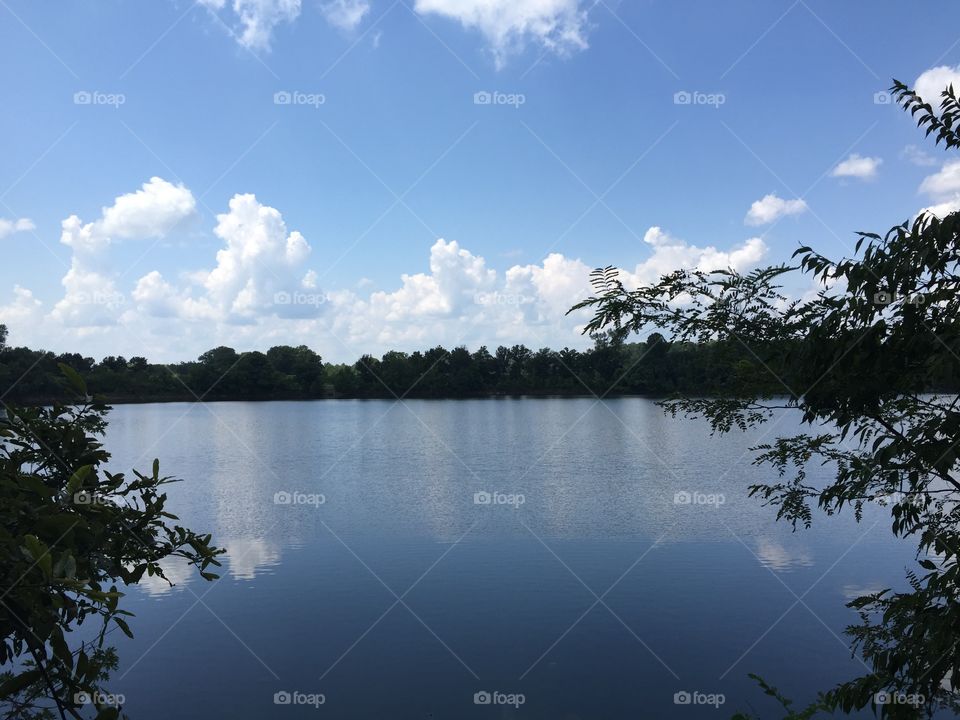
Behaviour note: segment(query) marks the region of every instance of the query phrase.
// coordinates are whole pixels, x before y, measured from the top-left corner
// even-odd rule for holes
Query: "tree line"
[[[266,352],[239,352],[223,345],[203,353],[196,360],[169,364],[150,363],[145,357],[108,356],[99,361],[76,353],[60,353],[6,345],[7,330],[0,324],[0,393],[8,402],[47,402],[64,397],[61,362],[84,376],[91,393],[111,402],[270,399],[356,398],[460,398],[505,395],[605,395],[738,394],[746,391],[779,394],[787,390],[763,367],[752,350],[735,342],[692,343],[671,342],[655,332],[642,342],[619,342],[607,334],[595,334],[593,347],[582,351],[570,348],[533,350],[523,345],[501,346],[491,352],[485,345],[472,352],[462,345],[449,350],[440,346],[410,353],[391,351],[379,357],[365,355],[352,364],[324,363],[320,355],[306,346],[274,346]],[[942,384],[958,386],[958,379],[945,377]]]
[[[472,352],[462,345],[449,350],[440,346],[410,353],[391,350],[378,358],[367,354],[351,364],[324,363],[320,355],[306,346],[273,346],[266,352],[241,352],[222,346],[206,351],[195,360],[170,364],[150,363],[145,357],[108,356],[99,361],[74,353],[56,353],[6,345],[6,329],[0,324],[0,394],[10,402],[27,403],[47,402],[63,398],[64,390],[59,364],[70,366],[84,377],[91,392],[109,402],[347,398],[461,398],[509,395],[637,395],[655,397],[678,395],[741,396],[745,394],[781,395],[793,392],[780,378],[789,377],[783,367],[771,367],[771,357],[787,357],[791,347],[783,340],[778,348],[750,346],[735,338],[701,342],[671,342],[657,332],[640,342],[620,342],[611,334],[595,334],[593,347],[582,351],[570,348],[533,350],[523,345],[499,346],[492,353],[485,345]],[[929,391],[951,391],[960,388],[960,380],[953,366],[934,369]]]

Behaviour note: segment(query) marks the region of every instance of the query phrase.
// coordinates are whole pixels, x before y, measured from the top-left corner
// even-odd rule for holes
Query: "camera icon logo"
[[[474,504],[479,505],[488,505],[492,504],[493,498],[492,494],[485,491],[481,491],[474,494]]]
[[[692,103],[692,94],[687,91],[679,91],[673,94],[673,100],[674,104],[679,105],[688,105]]]
[[[892,695],[886,691],[880,691],[874,695],[874,703],[877,705],[886,705],[891,703],[893,699]]]
[[[73,499],[74,504],[79,505],[89,505],[93,504],[94,500],[93,494],[88,491],[79,491],[74,494]]]
[[[76,705],[84,705],[89,704],[93,701],[89,693],[81,691],[74,694],[73,700]]]
[[[686,705],[691,704],[692,700],[692,694],[686,691],[681,691],[674,694],[673,698],[674,704],[681,705]]]
[[[885,91],[875,92],[873,98],[874,104],[879,105],[887,105],[891,104],[892,100],[892,96],[889,92]]]
[[[674,503],[680,505],[684,505],[691,504],[692,500],[692,496],[690,492],[686,491],[681,491],[674,494]]]
[[[280,691],[275,693],[273,697],[273,701],[275,705],[287,705],[291,704],[292,700],[292,696],[289,692],[285,691]]]
[[[274,503],[278,505],[287,505],[291,504],[293,499],[292,494],[286,491],[280,491],[274,494]]]
[[[894,300],[891,294],[887,292],[876,292],[873,299],[874,304],[879,305],[888,305]]]
[[[274,104],[279,105],[287,105],[291,104],[292,100],[292,94],[287,91],[279,91],[274,93],[273,100]]]
[[[74,93],[73,98],[74,104],[79,105],[87,105],[91,104],[93,99],[92,94],[88,91],[79,91]]]
[[[493,98],[492,93],[485,91],[479,91],[474,94],[473,99],[475,105],[488,105],[492,104]]]
[[[292,297],[290,293],[285,291],[281,291],[274,294],[274,303],[278,305],[289,305],[292,301]]]
[[[481,691],[474,694],[473,698],[474,704],[479,705],[488,705],[492,703],[492,697],[490,693],[486,691]]]

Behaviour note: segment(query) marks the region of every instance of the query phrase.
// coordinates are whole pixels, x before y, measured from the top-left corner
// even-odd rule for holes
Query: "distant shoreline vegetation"
[[[158,402],[302,400],[307,399],[444,399],[528,396],[590,397],[695,395],[738,396],[753,392],[771,396],[791,394],[777,376],[781,375],[757,358],[770,356],[737,343],[671,343],[655,332],[643,342],[620,344],[606,335],[595,335],[592,349],[533,350],[522,345],[470,351],[462,346],[450,350],[440,347],[410,353],[391,351],[378,358],[366,354],[352,364],[323,363],[321,356],[306,346],[274,346],[266,352],[239,352],[223,346],[206,351],[195,361],[166,364],[149,363],[145,357],[108,356],[98,362],[75,353],[61,354],[6,345],[6,329],[0,324],[0,395],[6,403],[43,404],[66,399],[59,362],[76,369],[86,380],[91,393],[113,404]],[[960,389],[960,378],[943,376],[930,391]]]

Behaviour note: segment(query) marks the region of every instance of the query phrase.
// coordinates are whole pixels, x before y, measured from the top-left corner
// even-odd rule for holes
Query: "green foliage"
[[[149,364],[144,357],[107,357],[98,363],[75,354],[58,355],[21,348],[0,349],[0,393],[23,404],[49,402],[65,398],[57,367],[59,361],[82,370],[93,392],[111,402],[224,400],[308,399],[326,397],[392,399],[396,397],[451,398],[511,395],[585,395],[622,394],[664,397],[676,393],[717,396],[764,390],[783,392],[783,386],[764,372],[765,368],[742,344],[735,342],[669,342],[655,332],[643,342],[628,343],[613,335],[598,333],[592,349],[532,350],[523,345],[497,347],[492,354],[485,346],[472,353],[462,346],[450,350],[440,347],[409,353],[391,351],[378,358],[366,354],[354,364],[323,364],[317,354],[305,346],[277,346],[264,353],[239,353],[225,346],[204,353],[198,361],[171,365]],[[936,387],[960,387],[960,376],[933,378]]]
[[[752,679],[757,682],[765,694],[775,699],[785,713],[782,720],[808,720],[823,711],[829,712],[831,708],[825,701],[824,696],[821,694],[816,701],[799,711],[792,709],[793,701],[785,697],[777,688],[770,685],[762,678],[754,674],[748,674]],[[731,720],[755,720],[753,716],[743,713],[736,713]]]
[[[740,384],[740,394],[722,399],[677,399],[664,402],[669,412],[705,416],[719,433],[762,425],[781,409],[798,412],[811,431],[756,447],[755,463],[772,467],[777,478],[749,489],[795,527],[812,525],[815,508],[830,515],[848,509],[859,519],[866,503],[877,503],[890,510],[892,534],[916,541],[918,566],[907,571],[908,591],[885,590],[851,601],[861,620],[846,631],[871,672],[836,686],[799,715],[788,710],[788,717],[808,717],[822,710],[849,712],[869,707],[883,717],[922,717],[942,707],[957,712],[960,681],[960,582],[960,394],[928,394],[929,389],[953,387],[960,368],[960,213],[940,219],[928,214],[894,227],[887,234],[859,233],[855,258],[833,261],[805,246],[795,252],[798,265],[767,268],[743,274],[731,270],[707,272],[677,270],[650,287],[627,289],[611,267],[593,273],[594,295],[575,307],[594,310],[587,332],[611,331],[618,338],[652,326],[666,332],[672,340],[742,347],[777,385],[785,400]],[[960,147],[955,128],[960,112],[952,87],[945,90],[939,113],[898,82],[892,89],[899,101],[948,148]],[[789,272],[812,277],[823,288],[813,300],[789,302],[778,285]],[[811,481],[804,470],[812,462],[835,468],[834,478],[820,485]],[[779,693],[764,683],[764,691],[783,701]]]
[[[113,474],[103,468],[109,457],[98,439],[105,429],[107,407],[88,397],[86,383],[76,371],[62,365],[66,385],[81,399],[75,404],[33,408],[7,407],[7,417],[0,425],[0,570],[5,590],[0,607],[0,664],[13,668],[1,677],[0,699],[4,704],[4,717],[79,717],[95,705],[98,718],[120,717],[120,709],[100,700],[107,694],[101,684],[116,665],[116,654],[104,644],[106,635],[116,629],[131,637],[130,613],[121,608],[122,587],[137,584],[144,575],[165,578],[160,562],[174,557],[194,566],[206,580],[218,577],[209,571],[222,551],[211,545],[211,538],[175,524],[177,518],[166,511],[165,486],[174,480],[161,475],[156,459],[149,473]],[[70,634],[86,622],[96,630],[92,640],[72,642]],[[82,693],[94,699],[92,706],[80,702]]]

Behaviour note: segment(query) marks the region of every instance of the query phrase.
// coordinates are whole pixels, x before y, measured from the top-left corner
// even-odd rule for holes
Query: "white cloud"
[[[940,106],[941,94],[951,83],[956,91],[960,92],[960,66],[953,68],[946,66],[939,66],[927,70],[916,79],[913,89],[924,101],[936,109]]]
[[[918,146],[911,144],[904,147],[901,153],[901,157],[914,165],[922,167],[927,167],[936,165],[937,161],[934,157]]]
[[[960,192],[960,160],[952,160],[945,163],[938,172],[925,178],[921,184],[920,191],[935,197],[941,197],[955,193]]]
[[[14,299],[12,303],[0,307],[0,321],[10,326],[27,325],[34,325],[41,319],[42,311],[42,302],[36,299],[31,291],[16,284],[14,288]]]
[[[16,288],[14,301],[0,311],[16,342],[93,355],[145,355],[156,361],[184,360],[221,343],[243,349],[263,349],[276,344],[310,344],[327,359],[351,361],[367,352],[378,355],[390,349],[410,351],[440,344],[449,347],[524,343],[531,347],[585,347],[591,342],[579,333],[591,313],[585,310],[567,316],[568,309],[590,293],[589,274],[593,265],[554,252],[538,263],[517,264],[500,272],[455,241],[439,239],[429,249],[424,269],[411,268],[383,291],[344,279],[339,290],[320,290],[326,280],[321,268],[310,267],[311,248],[302,234],[288,228],[279,210],[260,203],[253,194],[235,194],[212,230],[223,246],[204,268],[184,267],[169,277],[154,269],[136,280],[119,277],[110,268],[111,251],[118,240],[163,236],[194,209],[191,191],[154,178],[135,193],[120,196],[91,224],[73,216],[64,221],[64,243],[73,249],[71,267],[63,278],[64,296],[48,310],[27,289]],[[622,273],[627,286],[655,282],[661,275],[680,267],[710,270],[733,268],[742,270],[761,261],[768,249],[761,238],[750,238],[728,249],[692,245],[652,226],[643,237],[650,257]]]
[[[699,247],[673,237],[657,225],[647,230],[644,236],[644,241],[653,248],[653,253],[648,259],[637,265],[633,271],[624,273],[625,284],[636,286],[647,285],[658,281],[661,276],[680,268],[700,270],[706,272],[731,268],[741,271],[756,265],[765,257],[768,249],[766,243],[759,237],[750,238],[729,251],[722,251],[713,246]]]
[[[936,216],[941,219],[950,214],[960,211],[960,196],[955,197],[933,205],[922,208],[917,215],[929,213]]]
[[[346,32],[352,31],[359,25],[370,10],[369,0],[330,0],[321,4],[320,9],[328,23]]]
[[[31,231],[35,229],[34,223],[29,218],[22,218],[15,220],[8,220],[0,217],[0,240],[16,232]]]
[[[229,213],[217,215],[218,223],[213,232],[226,243],[226,247],[217,252],[217,265],[207,276],[204,282],[210,301],[228,317],[247,318],[255,314],[270,313],[297,315],[317,307],[304,303],[302,307],[291,302],[284,305],[282,293],[311,289],[302,284],[306,269],[304,265],[312,249],[298,231],[288,232],[280,212],[274,208],[260,204],[253,194],[234,195],[229,204]]]
[[[941,218],[960,209],[960,160],[946,161],[939,171],[925,178],[920,186],[919,191],[927,195],[934,200],[935,204],[920,210],[918,214],[931,213]]]
[[[228,7],[230,11],[227,24],[235,38],[242,46],[252,50],[270,51],[274,29],[283,22],[292,23],[299,16],[301,8],[301,0],[197,0],[214,13],[219,13]]]
[[[65,296],[53,307],[52,316],[62,324],[75,327],[89,327],[114,325],[122,313],[126,299],[118,289],[112,277],[105,273],[88,267],[86,263],[75,257],[70,268],[61,281],[65,289]]]
[[[844,178],[849,177],[867,180],[876,177],[878,168],[883,162],[881,158],[875,157],[868,157],[853,153],[848,158],[837,165],[831,172],[831,176]]]
[[[188,320],[233,323],[254,323],[258,317],[269,315],[291,318],[316,316],[326,301],[324,294],[317,291],[317,274],[305,266],[312,249],[298,231],[289,232],[279,210],[260,204],[253,194],[237,194],[229,201],[229,212],[218,215],[214,232],[226,245],[216,254],[216,266],[207,271],[199,271],[186,274],[186,287],[176,288],[157,271],[152,271],[138,280],[132,296],[141,312],[157,318],[178,317]]]
[[[101,218],[85,225],[78,216],[72,215],[62,222],[61,242],[79,251],[95,251],[103,249],[115,239],[147,239],[167,236],[178,224],[195,214],[196,202],[191,192],[182,185],[174,185],[158,177],[153,177],[137,191],[116,197],[113,205],[103,208]]]
[[[753,202],[745,218],[745,223],[752,226],[767,224],[782,217],[800,214],[807,210],[807,204],[803,199],[785,200],[774,194],[769,194],[757,201]]]
[[[934,204],[920,210],[917,215],[929,213],[942,218],[949,214],[960,211],[960,161],[947,161],[938,172],[925,178],[920,187],[920,192],[925,193],[934,200]],[[953,85],[955,90],[960,92],[960,67],[939,66],[927,70],[918,77],[914,84],[914,90],[927,103],[935,109],[939,109],[942,93],[948,86]],[[922,151],[908,151],[911,146],[903,152],[907,158],[915,164],[925,166],[936,165],[936,160]]]
[[[116,286],[112,273],[107,270],[102,251],[118,240],[141,240],[164,237],[196,211],[196,203],[192,193],[182,185],[174,185],[158,177],[153,177],[138,190],[117,197],[112,205],[103,208],[100,219],[86,224],[75,214],[62,221],[61,242],[74,250],[70,267],[61,282],[65,289],[65,296],[55,304],[51,316],[64,325],[76,327],[91,327],[112,325],[119,321],[127,300]]]
[[[437,14],[460,22],[463,27],[481,32],[491,47],[497,66],[502,67],[510,54],[521,51],[528,42],[538,44],[546,50],[561,55],[586,48],[587,14],[580,0],[415,0],[415,10],[422,14]]]

